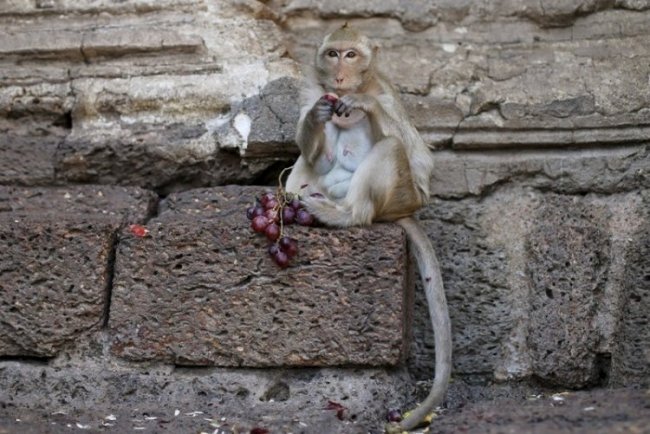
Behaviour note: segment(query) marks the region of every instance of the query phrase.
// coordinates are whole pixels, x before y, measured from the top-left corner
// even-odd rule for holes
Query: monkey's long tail
[[[434,250],[428,237],[417,220],[412,217],[408,217],[396,221],[404,228],[408,236],[422,279],[434,333],[435,351],[435,376],[433,385],[427,397],[411,414],[398,424],[389,424],[386,428],[387,433],[401,432],[410,430],[417,426],[433,409],[443,401],[448,387],[451,373],[451,328],[446,299],[439,264]]]

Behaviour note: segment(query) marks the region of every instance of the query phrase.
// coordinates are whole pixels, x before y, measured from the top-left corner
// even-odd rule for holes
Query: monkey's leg
[[[318,191],[318,176],[306,161],[304,157],[300,156],[294,165],[289,175],[285,184],[285,191],[297,194],[302,196],[311,194]]]

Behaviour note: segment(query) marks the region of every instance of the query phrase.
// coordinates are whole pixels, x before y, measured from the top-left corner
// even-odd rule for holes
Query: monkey
[[[286,191],[300,195],[311,213],[327,226],[338,227],[363,226],[376,222],[396,222],[404,229],[422,278],[434,333],[435,349],[434,383],[426,399],[400,423],[388,423],[385,431],[390,434],[412,429],[422,422],[428,413],[444,399],[451,375],[451,327],[439,263],[427,234],[412,215],[429,201],[430,185],[434,162],[432,154],[409,118],[399,99],[397,92],[377,67],[377,46],[346,23],[325,37],[316,53],[313,77],[303,90],[301,109],[295,138],[301,152],[286,181]]]

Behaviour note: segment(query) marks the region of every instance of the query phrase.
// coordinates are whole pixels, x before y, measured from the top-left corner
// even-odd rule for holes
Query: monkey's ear
[[[372,52],[373,58],[376,58],[379,53],[380,49],[380,46],[376,44],[373,44],[372,48]]]

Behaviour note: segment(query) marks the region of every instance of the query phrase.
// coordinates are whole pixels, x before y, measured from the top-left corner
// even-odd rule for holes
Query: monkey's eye
[[[349,58],[353,58],[357,56],[356,52],[352,51],[351,51],[347,53],[345,57]]]
[[[329,50],[331,51],[328,51],[327,55],[330,57],[338,57],[338,55],[337,51],[333,50]]]

